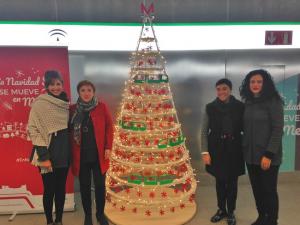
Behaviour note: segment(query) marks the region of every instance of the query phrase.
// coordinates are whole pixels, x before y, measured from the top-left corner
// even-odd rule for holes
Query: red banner
[[[62,74],[64,81],[64,89],[70,97],[70,86],[68,56],[68,52],[67,48],[52,48],[44,47],[40,48],[26,47],[1,47],[0,50],[0,156],[0,169],[1,173],[0,180],[0,213],[13,211],[24,212],[36,210],[38,211],[42,210],[42,196],[43,190],[41,177],[37,168],[31,165],[28,160],[32,147],[31,143],[27,135],[26,130],[31,101],[39,95],[45,92],[44,87],[44,74],[46,70],[57,70]],[[67,185],[67,191],[66,208],[72,208],[74,205],[73,192],[73,177],[69,175]]]

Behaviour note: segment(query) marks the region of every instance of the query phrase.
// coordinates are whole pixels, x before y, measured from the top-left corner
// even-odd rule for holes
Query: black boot
[[[92,218],[91,216],[85,216],[84,225],[93,225]]]
[[[220,209],[218,209],[218,211],[214,214],[216,215],[212,216],[210,221],[213,223],[214,223],[218,222],[226,217],[227,217],[227,212]]]
[[[99,222],[100,224],[101,225],[109,225],[108,221],[105,215],[104,214],[102,215],[97,217],[98,224]]]
[[[250,225],[266,225],[267,219],[267,215],[265,214],[259,214],[259,215],[255,222],[254,222]]]
[[[267,217],[266,222],[266,223],[263,224],[265,225],[278,225],[277,219],[272,219],[274,218]]]
[[[227,219],[227,224],[230,225],[236,225],[236,219],[234,213],[229,213]]]
[[[276,222],[267,222],[267,223],[263,225],[278,225],[278,223]]]

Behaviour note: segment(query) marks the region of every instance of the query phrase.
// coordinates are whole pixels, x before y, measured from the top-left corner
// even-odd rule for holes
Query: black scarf
[[[82,100],[80,97],[78,98],[76,106],[76,110],[71,120],[71,126],[73,127],[74,133],[74,139],[77,144],[80,144],[81,134],[81,127],[84,116],[84,112],[88,112],[90,111],[98,105],[98,99],[94,96],[91,101],[87,103],[83,101]]]
[[[230,96],[228,102],[223,102],[217,98],[216,97],[215,103],[217,110],[221,112],[223,116],[222,119],[222,133],[227,134],[232,134],[233,130],[232,123],[232,117],[231,113],[232,107],[235,101],[235,98],[232,96]]]
[[[67,95],[66,92],[60,92],[62,93],[58,96],[54,95],[49,91],[47,91],[48,94],[54,97],[64,101],[68,102],[69,100]]]

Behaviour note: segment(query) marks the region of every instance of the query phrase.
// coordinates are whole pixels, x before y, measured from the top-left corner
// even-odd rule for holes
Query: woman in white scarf
[[[42,94],[36,98],[31,107],[28,124],[28,133],[34,147],[31,159],[31,163],[39,167],[44,185],[43,202],[44,210],[48,225],[62,225],[62,217],[65,199],[65,190],[67,175],[71,157],[68,130],[69,108],[69,104],[66,93],[63,90],[63,81],[60,75],[57,71],[47,71],[45,74],[45,87],[47,91],[47,94]],[[55,199],[56,218],[54,223],[52,216],[53,204],[53,199]]]

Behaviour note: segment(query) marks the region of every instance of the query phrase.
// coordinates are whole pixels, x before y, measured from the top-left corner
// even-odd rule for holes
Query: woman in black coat
[[[203,119],[202,126],[201,139],[202,157],[208,173],[215,177],[216,181],[216,188],[218,205],[218,209],[215,215],[211,218],[211,222],[215,223],[227,217],[227,221],[228,225],[235,225],[236,223],[234,212],[236,205],[238,177],[239,176],[245,173],[241,142],[242,140],[242,120],[244,108],[243,103],[234,98],[231,94],[232,85],[230,80],[226,79],[222,79],[216,82],[216,88],[217,98],[212,102],[206,105],[206,110]]]
[[[278,173],[282,158],[282,151],[283,119],[283,102],[275,87],[274,83],[271,76],[267,71],[261,69],[259,70],[254,70],[248,73],[245,78],[240,89],[241,98],[245,101],[244,126],[244,130],[243,151],[255,200],[258,213],[258,219],[251,225],[277,225],[279,203],[277,191],[277,183]]]

